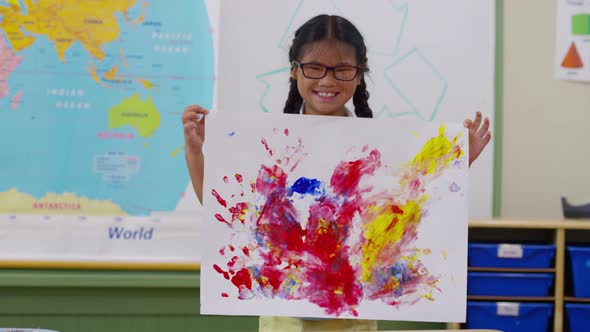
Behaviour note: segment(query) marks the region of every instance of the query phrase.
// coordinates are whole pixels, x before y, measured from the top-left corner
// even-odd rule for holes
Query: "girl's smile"
[[[353,97],[357,87],[360,83],[363,74],[357,75],[353,80],[347,81],[336,79],[334,71],[339,69],[328,69],[323,78],[309,78],[304,75],[301,65],[296,65],[293,69],[291,73],[292,78],[296,80],[299,93],[304,101],[304,114],[340,116],[346,116],[345,104]],[[357,64],[355,49],[349,45],[336,40],[323,40],[309,44],[303,49],[303,53],[298,62],[304,66],[311,66],[313,71],[313,64],[323,65],[332,68],[339,65],[356,66]],[[308,67],[304,67],[309,71]],[[308,72],[305,73],[310,76]]]

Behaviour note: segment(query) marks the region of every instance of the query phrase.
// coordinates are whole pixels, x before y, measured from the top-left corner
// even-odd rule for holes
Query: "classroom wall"
[[[504,67],[499,74],[501,91],[502,125],[500,164],[501,186],[501,218],[555,218],[560,216],[559,197],[562,193],[577,199],[590,198],[590,155],[584,143],[590,142],[590,104],[590,85],[553,80],[556,0],[497,0],[504,7],[499,13],[499,25],[503,20],[503,56],[497,60]],[[2,270],[0,277],[0,326],[45,327],[65,332],[74,331],[207,331],[214,327],[221,331],[256,331],[256,319],[248,318],[203,317],[198,314],[198,273],[173,272]],[[423,324],[382,324],[380,328],[421,328]],[[431,323],[429,327],[442,327]]]
[[[554,80],[554,68],[557,0],[522,0],[514,1],[504,1],[503,18],[504,49],[503,54],[503,116],[501,184],[501,218],[553,219],[562,217],[560,196],[564,195],[576,203],[590,202],[590,84]],[[590,54],[584,54],[584,61],[590,62]]]

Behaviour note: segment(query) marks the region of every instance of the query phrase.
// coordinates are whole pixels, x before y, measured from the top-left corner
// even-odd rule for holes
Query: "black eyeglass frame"
[[[358,76],[360,72],[364,72],[362,68],[358,66],[346,65],[339,65],[331,67],[318,63],[310,62],[312,63],[301,63],[298,61],[293,61],[293,63],[297,65],[297,67],[301,68],[303,74],[305,78],[312,79],[321,79],[325,77],[329,71],[332,71],[333,76],[336,80],[343,81],[351,81],[355,80]],[[306,75],[304,67],[307,65],[311,65],[320,66],[325,68],[324,73],[321,77],[311,77]],[[341,67],[354,68],[356,69],[355,75],[350,79],[344,79],[338,78],[336,73],[336,69]]]

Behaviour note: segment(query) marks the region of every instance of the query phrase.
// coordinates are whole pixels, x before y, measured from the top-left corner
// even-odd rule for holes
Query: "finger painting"
[[[202,312],[215,314],[272,315],[311,317],[431,320],[444,308],[445,315],[441,320],[463,319],[465,295],[466,245],[466,179],[468,146],[462,128],[455,124],[429,124],[405,122],[285,115],[219,113],[208,119],[204,193],[207,231],[201,270]],[[456,306],[449,318],[448,305]]]

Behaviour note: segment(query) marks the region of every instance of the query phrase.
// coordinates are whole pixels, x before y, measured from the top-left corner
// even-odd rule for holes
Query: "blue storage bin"
[[[506,332],[520,332],[524,331],[545,332],[551,331],[552,326],[553,304],[549,303],[511,303],[481,302],[467,301],[467,312],[466,327],[469,329],[494,329]],[[505,304],[509,307],[507,310],[502,308]]]
[[[467,289],[468,295],[485,296],[520,296],[524,297],[537,296],[549,296],[554,280],[554,275],[549,273],[508,273],[486,272],[468,272]]]
[[[588,281],[590,274],[590,247],[567,246],[571,267],[573,286],[573,292],[575,297],[590,298],[590,284]]]
[[[590,304],[586,303],[565,303],[566,315],[566,320],[568,323],[569,329],[565,331],[574,332],[587,332],[590,325]]]
[[[555,245],[531,245],[525,244],[521,245],[505,244],[475,243],[468,244],[468,265],[472,267],[494,267],[517,268],[549,268],[553,266],[552,262],[555,255]]]

